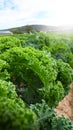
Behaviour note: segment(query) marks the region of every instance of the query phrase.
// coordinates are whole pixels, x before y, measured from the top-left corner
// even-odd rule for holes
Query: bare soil
[[[66,117],[70,118],[73,123],[73,84],[72,82],[70,92],[69,93],[59,104],[56,108],[55,111],[57,112],[58,116],[64,115]]]

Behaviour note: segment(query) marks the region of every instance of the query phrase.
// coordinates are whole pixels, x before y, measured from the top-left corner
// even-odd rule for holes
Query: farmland
[[[70,85],[73,81],[73,34],[49,33],[34,33],[30,34],[16,34],[8,36],[6,35],[0,36],[0,130],[53,130],[73,130],[73,125],[72,121],[68,118],[66,118],[63,116],[58,117],[58,116],[54,109],[58,106],[59,102],[64,99],[65,96],[69,94],[70,89]]]

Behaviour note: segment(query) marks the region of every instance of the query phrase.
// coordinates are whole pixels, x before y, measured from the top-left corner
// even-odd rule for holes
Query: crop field
[[[44,33],[40,32],[42,33],[23,34],[7,35],[1,35],[0,38],[0,130],[73,130],[73,123],[70,119],[63,116],[58,117],[58,116],[54,109],[58,106],[59,102],[69,93],[70,89],[70,85],[73,81],[73,34],[49,33]]]

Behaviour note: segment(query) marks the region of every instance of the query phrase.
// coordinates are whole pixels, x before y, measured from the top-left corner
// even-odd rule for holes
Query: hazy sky
[[[73,25],[73,0],[0,0],[0,29],[8,28],[12,27],[21,26],[29,24],[36,24],[53,25]]]

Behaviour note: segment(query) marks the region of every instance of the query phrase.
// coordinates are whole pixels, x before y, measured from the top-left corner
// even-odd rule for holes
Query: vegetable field
[[[61,100],[68,94],[70,89],[70,85],[73,81],[73,39],[72,35],[68,35],[52,33],[47,34],[41,33],[35,33],[31,34],[20,34],[8,36],[0,36],[0,130],[73,130],[73,124],[69,118],[65,118],[64,116],[58,117],[57,113],[54,110]]]

